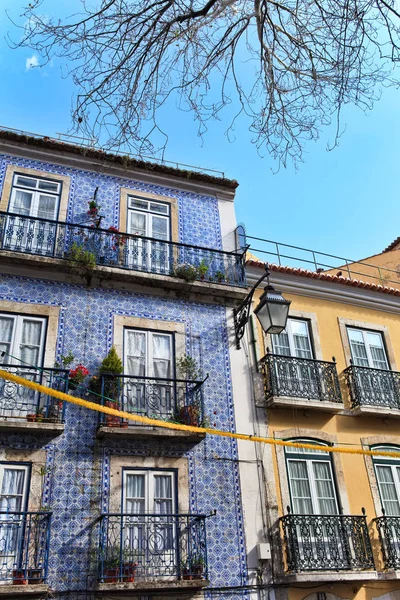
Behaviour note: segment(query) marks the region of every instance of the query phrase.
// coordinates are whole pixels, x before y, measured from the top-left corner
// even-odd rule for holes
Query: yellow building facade
[[[255,360],[256,402],[264,414],[267,437],[335,447],[399,452],[399,458],[359,455],[268,446],[262,451],[266,478],[267,518],[272,558],[268,576],[279,598],[319,600],[362,599],[400,600],[400,373],[400,299],[398,289],[369,289],[359,282],[344,282],[322,274],[316,277],[308,272],[286,267],[271,267],[271,282],[291,303],[286,330],[278,336],[265,336],[258,324],[253,329],[256,351]],[[248,264],[250,284],[262,275],[263,264],[251,259]],[[262,292],[261,286],[254,296],[255,306]]]

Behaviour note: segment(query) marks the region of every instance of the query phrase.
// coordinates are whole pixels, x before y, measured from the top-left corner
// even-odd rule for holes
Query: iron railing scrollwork
[[[64,403],[44,393],[35,391],[13,382],[1,379],[0,384],[0,420],[6,419],[11,421],[18,420],[53,422],[59,423],[63,421]],[[63,369],[33,367],[2,363],[0,368],[34,382],[62,392],[68,392],[68,384],[69,370]]]
[[[4,583],[24,584],[22,583],[37,584],[44,583],[47,577],[50,524],[51,512],[16,512],[0,511],[0,581]]]
[[[131,581],[135,578],[144,580],[148,578],[187,579],[207,579],[206,515],[158,514],[125,514],[103,514],[100,519],[99,567],[99,578],[101,582]]]
[[[374,519],[375,524],[377,529],[384,561],[385,569],[392,569],[396,570],[400,569],[400,516],[393,516],[385,515],[385,511],[383,509],[383,516]]]
[[[93,254],[96,264],[150,273],[180,277],[190,272],[194,273],[193,278],[215,283],[246,287],[244,261],[244,252],[229,252],[153,238],[81,225],[4,212],[0,212],[0,247],[4,250],[69,260],[72,250],[79,248]]]
[[[268,352],[260,361],[261,370],[263,375],[265,396],[267,400],[273,397],[291,397],[330,402],[341,403],[342,401],[338,376],[335,362],[330,362],[279,355]]]
[[[348,386],[352,408],[365,405],[400,409],[400,372],[364,367],[352,365],[344,370],[345,379]]]
[[[203,400],[203,381],[192,381],[175,379],[143,377],[127,375],[102,375],[101,382],[101,401],[103,405],[120,410],[160,420],[170,420],[193,426],[203,426],[205,418]],[[109,426],[133,426],[139,424],[132,421],[127,421],[118,417],[102,414],[101,421]]]
[[[280,519],[283,532],[283,536],[286,558],[287,571],[292,572],[329,570],[370,570],[375,568],[367,524],[365,515],[359,516],[335,515],[310,515],[288,514]]]

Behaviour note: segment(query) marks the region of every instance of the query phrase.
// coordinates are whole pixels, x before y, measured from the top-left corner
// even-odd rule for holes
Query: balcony
[[[364,367],[352,365],[343,371],[349,391],[351,407],[354,414],[362,414],[376,416],[377,414],[386,415],[396,418],[400,418],[400,373],[393,371],[376,369]]]
[[[50,435],[59,435],[64,429],[63,419],[64,411],[64,403],[46,394],[37,392],[10,381],[0,379],[0,432],[19,431],[29,433],[46,433]],[[33,367],[2,363],[0,368],[29,380],[62,392],[67,392],[69,370]]]
[[[280,519],[283,532],[283,539],[286,557],[286,568],[288,575],[307,572],[330,572],[326,575],[322,575],[321,579],[333,580],[332,571],[339,571],[356,572],[355,578],[371,578],[371,573],[363,576],[358,572],[375,570],[368,528],[364,511],[362,516],[331,515],[327,516],[288,514]],[[298,577],[299,582],[302,577]]]
[[[245,288],[244,254],[212,249],[102,229],[9,213],[0,212],[0,241],[2,254],[14,253],[41,256],[40,268],[50,268],[49,259],[69,260],[74,252],[82,250],[90,253],[97,266],[122,269],[116,276],[120,279],[126,273],[131,273],[130,278],[136,274],[136,279],[143,281],[148,285],[160,285],[157,276],[163,276],[165,285],[175,282],[175,289],[180,278],[180,285],[185,281],[191,285],[191,289],[197,288],[204,293],[204,283],[211,284],[213,288],[241,287]],[[103,275],[111,269],[105,269]],[[242,297],[244,290],[239,294]]]
[[[330,362],[279,355],[268,352],[260,361],[260,365],[263,376],[266,402],[268,407],[294,407],[303,408],[307,410],[311,408],[328,412],[336,413],[343,410],[343,406],[336,366],[336,362]]]
[[[384,563],[385,569],[390,570],[400,570],[400,516],[388,516],[384,515],[375,519],[374,520],[378,532]]]
[[[205,515],[151,514],[106,514],[101,516],[100,525],[99,571],[98,589],[112,592],[129,589],[138,591],[163,590],[183,590],[187,593],[208,586]]]
[[[164,421],[170,421],[198,427],[203,426],[205,418],[203,404],[203,381],[189,381],[185,380],[141,377],[126,375],[112,376],[103,375],[101,381],[101,404],[108,407]],[[151,436],[178,439],[189,442],[198,442],[205,438],[205,433],[181,431],[143,425],[106,414],[101,414],[101,420],[97,435],[101,437],[112,437],[131,436],[135,438],[147,438]]]
[[[41,595],[47,591],[46,579],[47,575],[48,553],[51,514],[43,512],[8,512],[0,511],[0,597],[11,598],[21,595]]]

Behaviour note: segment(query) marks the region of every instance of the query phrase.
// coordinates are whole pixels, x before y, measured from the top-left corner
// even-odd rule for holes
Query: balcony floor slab
[[[326,401],[310,400],[306,398],[291,397],[287,396],[279,397],[275,396],[269,398],[266,402],[267,408],[277,407],[278,408],[294,408],[305,410],[316,410],[336,414],[341,412],[344,408],[343,403],[328,402]]]
[[[21,433],[34,434],[34,435],[41,434],[48,436],[54,436],[61,435],[64,431],[65,427],[63,423],[37,422],[29,422],[21,420],[11,420],[0,418],[0,433],[13,431]]]
[[[373,405],[361,405],[347,411],[353,416],[359,416],[380,417],[384,418],[389,417],[396,419],[400,419],[400,409],[398,409]]]
[[[150,437],[161,438],[173,440],[180,440],[184,442],[198,443],[206,437],[206,434],[201,432],[197,433],[186,431],[175,430],[158,427],[136,426],[130,426],[126,428],[116,427],[109,427],[105,425],[99,425],[97,432],[97,438],[120,439],[147,439]]]
[[[316,583],[339,582],[378,580],[378,575],[375,570],[365,571],[337,571],[329,570],[327,571],[319,571],[288,574],[284,575],[279,578],[279,583],[291,584],[294,583]]]
[[[100,592],[122,595],[131,595],[136,592],[149,592],[161,594],[164,592],[170,595],[172,591],[180,592],[186,595],[195,594],[199,590],[209,586],[209,581],[204,579],[195,579],[186,581],[182,580],[168,581],[140,581],[132,583],[98,583],[96,589]]]
[[[35,597],[35,595],[41,597],[49,592],[49,588],[47,584],[33,584],[31,585],[0,585],[0,598],[4,598],[6,599],[11,598],[15,599],[22,598],[26,596]]]

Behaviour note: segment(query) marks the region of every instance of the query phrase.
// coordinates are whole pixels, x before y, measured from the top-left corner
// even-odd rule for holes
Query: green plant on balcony
[[[198,271],[196,267],[188,263],[184,263],[177,266],[174,271],[174,275],[188,282],[192,282],[196,280],[198,276]]]
[[[198,266],[197,269],[200,280],[204,280],[209,270],[209,266],[203,259]]]
[[[201,378],[200,368],[195,358],[189,355],[185,355],[180,357],[176,361],[176,366],[179,378],[184,379],[190,381],[195,381]]]
[[[97,373],[90,379],[89,386],[89,392],[92,392],[95,397],[96,401],[100,402],[102,394],[105,399],[105,406],[112,408],[118,408],[117,403],[120,389],[119,378],[112,376],[117,376],[123,374],[123,364],[114,346],[113,345],[109,352],[100,365]],[[120,422],[119,418],[111,416],[107,416],[107,421],[113,421],[112,425]],[[102,388],[102,375],[107,375],[104,379],[104,383]]]
[[[96,258],[94,253],[89,250],[85,250],[84,247],[75,242],[73,242],[67,256],[69,264],[72,266],[79,266],[90,272],[96,268]]]

